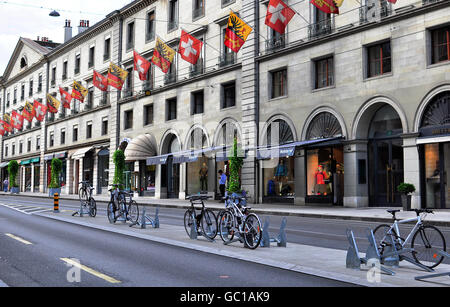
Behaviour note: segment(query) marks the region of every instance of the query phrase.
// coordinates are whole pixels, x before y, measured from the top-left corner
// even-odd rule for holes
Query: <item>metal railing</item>
[[[309,38],[315,38],[333,33],[335,30],[335,26],[334,19],[332,18],[323,21],[311,24],[308,27],[308,34]]]
[[[105,61],[109,59],[110,59],[110,54],[108,53],[109,54],[104,54],[103,57],[104,62]]]
[[[204,15],[204,8],[202,7],[194,9],[193,8],[193,12],[192,14],[194,19],[197,18],[198,18]]]
[[[286,37],[287,36],[284,35],[266,40],[266,52],[271,52],[280,49],[284,48],[286,45]]]
[[[168,21],[168,31],[170,31],[174,30],[178,28],[178,21]]]
[[[177,81],[177,76],[175,72],[171,73],[167,73],[164,77],[164,84],[166,85],[174,83]]]
[[[151,81],[146,81],[142,83],[142,90],[145,91],[149,90],[153,90],[153,82]]]
[[[78,67],[77,67],[74,69],[74,73],[77,74],[81,73],[80,72],[80,68]]]
[[[235,63],[235,54],[233,53],[228,53],[224,55],[221,55],[219,58],[219,67],[223,67],[229,65],[231,65]]]
[[[202,59],[199,59],[197,63],[195,65],[191,65],[189,68],[189,73],[190,77],[194,77],[200,75],[204,73],[204,68]]]

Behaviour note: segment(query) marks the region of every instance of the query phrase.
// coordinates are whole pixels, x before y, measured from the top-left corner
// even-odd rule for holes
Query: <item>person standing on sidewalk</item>
[[[224,197],[225,195],[225,187],[227,179],[227,177],[223,172],[222,170],[219,170],[218,173],[220,177],[219,180],[219,188],[221,195],[221,197]]]
[[[3,188],[4,192],[8,192],[8,188],[9,182],[7,178],[3,181]]]

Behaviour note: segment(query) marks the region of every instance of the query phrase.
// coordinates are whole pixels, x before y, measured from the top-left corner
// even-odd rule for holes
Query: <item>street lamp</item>
[[[55,10],[53,10],[49,15],[49,16],[54,17],[58,17],[61,15]]]

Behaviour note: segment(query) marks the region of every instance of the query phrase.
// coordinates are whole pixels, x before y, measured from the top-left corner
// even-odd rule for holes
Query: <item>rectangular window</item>
[[[36,140],[36,150],[40,150],[40,137],[37,137]]]
[[[75,63],[74,73],[75,75],[80,73],[80,67],[81,59],[81,55],[79,54],[77,56],[76,54]]]
[[[8,145],[5,145],[5,157],[8,157]]]
[[[223,27],[222,30],[221,47],[222,45],[221,55],[219,61],[219,66],[221,67],[229,65],[234,64],[235,60],[235,52],[226,46],[224,42],[225,41],[226,33],[226,28],[228,27]]]
[[[205,6],[205,0],[193,0],[193,18],[194,20],[204,16],[205,10],[204,12]]]
[[[77,142],[78,140],[78,126],[74,126],[73,129],[73,142]]]
[[[108,119],[106,118],[105,117],[102,121],[102,125],[101,134],[102,136],[107,135],[108,131]]]
[[[166,102],[166,121],[172,120],[176,119],[177,115],[177,99],[175,98],[171,98],[173,99],[168,99]]]
[[[149,104],[149,105],[144,106],[144,125],[148,125],[153,124],[153,104]]]
[[[447,27],[436,29],[431,31],[432,57],[432,64],[450,60],[450,26],[445,26]]]
[[[17,88],[14,88],[13,103],[14,104],[18,103],[17,102]]]
[[[379,44],[367,47],[367,68],[368,66],[367,75],[368,78],[384,74],[391,72],[391,51],[390,42],[387,42]]]
[[[87,102],[85,106],[85,110],[89,110],[93,108],[94,100],[94,89],[92,86],[90,89],[89,87],[88,93]]]
[[[23,143],[21,140],[19,143],[19,154],[22,154],[23,148]]]
[[[109,38],[107,39],[105,39],[104,48],[104,61],[108,60],[109,58],[110,60],[110,53],[111,39]]]
[[[62,79],[65,80],[67,79],[67,73],[68,63],[69,62],[65,61],[63,63],[63,70]]]
[[[29,96],[30,98],[33,94],[33,80],[30,80],[29,83]]]
[[[221,108],[225,108],[234,107],[236,103],[236,86],[235,81],[231,83],[223,84],[222,87],[222,93]]]
[[[95,60],[95,48],[94,46],[90,48],[89,53],[89,58],[88,67],[91,68],[94,66]]]
[[[25,97],[25,84],[22,84],[21,87],[21,100],[23,101]]]
[[[317,89],[326,87],[334,85],[333,59],[333,57],[323,59],[315,61],[315,88]]]
[[[133,110],[129,110],[124,112],[124,130],[128,129],[132,129],[133,125]]]
[[[6,107],[9,107],[10,103],[10,93],[7,93],[7,96]]]
[[[65,143],[65,129],[61,129],[61,133],[60,140],[61,145],[64,145]]]
[[[168,21],[168,31],[170,31],[174,30],[178,28],[178,0],[169,0],[169,4]]]
[[[51,81],[51,85],[52,87],[55,86],[56,82],[56,67],[54,67],[52,68]]]
[[[204,111],[204,93],[203,91],[199,91],[191,94],[191,115],[200,114],[202,114]]]
[[[12,156],[16,155],[15,154],[15,144],[12,144]]]
[[[271,98],[274,99],[272,98],[282,97],[287,95],[287,69],[282,69],[277,71],[271,72]]]
[[[49,139],[49,147],[55,146],[54,145],[54,133],[52,132],[50,132]]]
[[[92,122],[87,122],[86,127],[86,138],[88,139],[92,138]]]
[[[27,141],[27,152],[30,152],[31,150],[31,139],[30,137]]]
[[[42,90],[42,75],[40,74],[38,78],[38,92],[39,94]]]
[[[155,36],[155,11],[151,11],[147,13],[147,23],[146,36],[146,40],[149,41],[154,40]]]
[[[125,86],[124,97],[128,97],[133,96],[133,76],[134,78],[133,69],[135,67],[131,67],[127,69],[128,73],[128,74],[127,78],[125,82]]]
[[[127,32],[126,49],[128,50],[133,48],[134,46],[134,22],[130,22],[127,26]]]

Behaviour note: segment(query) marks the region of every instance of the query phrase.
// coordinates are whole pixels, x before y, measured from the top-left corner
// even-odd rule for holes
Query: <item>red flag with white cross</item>
[[[93,85],[102,91],[107,91],[108,89],[108,81],[107,77],[106,77],[94,70],[93,75]]]
[[[64,108],[69,108],[70,110],[70,104],[72,99],[72,95],[68,92],[64,90],[64,89],[60,87],[59,89],[60,91],[61,101],[62,103]]]
[[[274,30],[283,35],[287,26],[290,21],[295,15],[295,11],[288,6],[281,0],[270,0],[268,7],[267,13],[266,15],[265,24]]]
[[[13,109],[11,116],[11,125],[15,128],[19,130],[22,129],[23,125],[24,117],[20,114],[14,110]]]
[[[35,100],[34,103],[35,116],[38,121],[42,122],[44,118],[47,111],[47,106],[46,106]]]
[[[196,64],[201,54],[201,51],[203,46],[203,42],[182,30],[178,51],[183,59],[188,62],[194,65]]]
[[[137,71],[139,75],[139,79],[142,81],[146,81],[147,79],[147,73],[151,66],[151,63],[134,50],[134,70],[136,70]]]
[[[4,126],[5,123],[1,120],[0,121],[0,135],[3,136],[4,136],[4,135],[6,131],[5,127]]]

